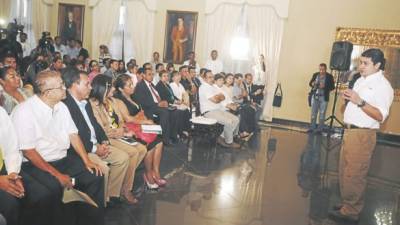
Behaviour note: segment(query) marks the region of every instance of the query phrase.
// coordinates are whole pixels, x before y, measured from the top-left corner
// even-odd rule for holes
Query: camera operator
[[[49,66],[48,60],[49,61],[48,55],[46,51],[42,51],[37,54],[34,61],[29,65],[26,73],[25,74],[25,82],[33,85],[36,78],[36,74],[40,73],[39,72],[44,70],[48,68]]]
[[[50,35],[50,32],[44,31],[46,32],[42,32],[42,37],[39,41],[39,43],[38,47],[39,47],[43,50],[47,51],[49,53],[53,54],[55,51],[54,44],[53,46],[53,41]]]
[[[19,32],[23,32],[23,28],[25,28],[21,25],[18,25],[16,21],[13,23],[9,23],[7,28],[6,37],[5,39],[0,40],[0,58],[2,58],[7,54],[12,54],[16,59],[18,64],[20,62],[22,58],[23,52],[21,44],[16,40],[16,38]]]

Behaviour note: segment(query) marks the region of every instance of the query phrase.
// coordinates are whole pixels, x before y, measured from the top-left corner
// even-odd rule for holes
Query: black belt
[[[359,127],[355,125],[349,124],[345,124],[345,128],[348,129],[371,129],[369,128],[365,128]]]

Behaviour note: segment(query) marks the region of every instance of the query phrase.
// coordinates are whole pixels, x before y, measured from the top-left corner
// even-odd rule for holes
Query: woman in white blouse
[[[189,106],[189,98],[188,94],[185,90],[182,84],[180,83],[181,79],[181,75],[176,71],[175,70],[172,74],[172,81],[170,84],[171,90],[172,88],[173,93],[179,100],[180,101],[187,106]]]

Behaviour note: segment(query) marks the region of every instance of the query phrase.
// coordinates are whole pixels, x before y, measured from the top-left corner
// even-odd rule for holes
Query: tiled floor
[[[240,151],[220,148],[213,149],[209,144],[197,141],[188,145],[182,143],[175,148],[165,148],[162,164],[162,169],[169,181],[169,185],[157,193],[146,193],[142,196],[140,205],[134,206],[121,205],[107,209],[106,225],[236,225],[305,225],[312,224],[331,225],[348,224],[329,219],[327,213],[331,206],[338,202],[339,198],[337,175],[337,168],[340,145],[340,139],[328,139],[322,136],[309,135],[299,132],[273,128],[264,128],[256,135]],[[400,191],[400,172],[399,168],[400,148],[378,145],[375,152],[371,167],[365,205],[358,225],[400,225],[399,201]]]

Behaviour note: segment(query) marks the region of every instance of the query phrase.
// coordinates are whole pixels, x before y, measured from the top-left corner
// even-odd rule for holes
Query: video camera
[[[6,54],[11,54],[15,55],[17,59],[22,55],[22,49],[21,45],[17,42],[16,38],[19,33],[23,32],[24,26],[20,24],[18,24],[16,19],[14,19],[14,22],[10,22],[5,30],[4,28],[0,29],[0,58],[4,56]]]
[[[51,39],[50,32],[46,31],[44,32],[42,32],[42,36],[40,40],[39,41],[39,47],[43,50],[53,53],[54,51],[54,47],[51,41]]]

